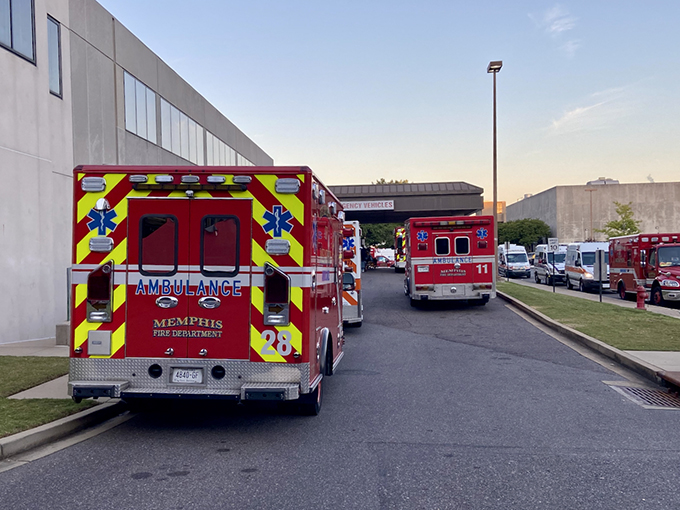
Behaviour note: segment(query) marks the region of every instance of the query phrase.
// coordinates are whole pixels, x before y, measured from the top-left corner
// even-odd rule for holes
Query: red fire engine
[[[627,294],[635,294],[640,283],[649,294],[651,304],[661,305],[666,301],[680,301],[680,233],[655,233],[653,234],[638,234],[611,238],[609,242],[610,288],[615,289],[621,298],[625,299]]]
[[[467,300],[472,304],[486,304],[489,299],[496,296],[494,263],[494,224],[492,215],[477,217],[446,217],[412,218],[406,221],[407,254],[404,289],[413,307],[422,301],[447,300]]]
[[[71,307],[71,341],[69,391],[74,399],[104,396],[127,399],[177,397],[296,401],[306,413],[317,414],[321,405],[323,376],[332,375],[343,356],[341,289],[342,273],[342,212],[340,202],[307,167],[143,167],[83,166],[74,169],[74,208]]]

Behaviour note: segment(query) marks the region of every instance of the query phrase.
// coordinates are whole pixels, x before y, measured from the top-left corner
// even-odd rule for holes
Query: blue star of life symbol
[[[481,239],[485,239],[488,235],[488,230],[482,227],[478,229],[476,233],[477,237]]]
[[[348,251],[355,247],[355,242],[353,238],[344,238],[343,241],[343,250]]]
[[[262,227],[267,234],[271,231],[273,237],[282,237],[282,231],[291,232],[293,225],[290,221],[293,217],[292,213],[286,209],[284,212],[282,205],[274,205],[272,212],[266,210],[262,217],[268,222]]]
[[[104,237],[107,233],[107,229],[113,231],[117,228],[117,224],[112,220],[118,216],[114,209],[98,210],[93,208],[87,215],[92,221],[88,222],[87,226],[90,231],[96,229],[98,230],[97,234]]]
[[[422,230],[417,233],[417,237],[418,241],[423,242],[427,240],[428,238],[428,234],[426,231]]]

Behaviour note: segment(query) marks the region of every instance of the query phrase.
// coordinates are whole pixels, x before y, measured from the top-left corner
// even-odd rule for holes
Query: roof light
[[[171,175],[158,175],[156,176],[155,177],[155,182],[158,183],[164,183],[162,184],[169,183],[173,183],[175,178]]]
[[[329,209],[331,213],[331,214],[335,215],[337,212],[337,203],[335,202],[331,202],[329,205]]]
[[[226,182],[226,178],[225,176],[217,175],[212,175],[207,177],[207,182],[211,184],[222,184]]]
[[[268,239],[265,244],[265,250],[267,254],[274,255],[285,255],[289,254],[290,250],[290,241],[281,239]]]
[[[237,176],[233,176],[233,182],[236,184],[250,184],[252,181],[252,176],[248,175],[235,175]]]
[[[300,189],[300,181],[296,178],[278,178],[275,184],[275,189],[277,193],[294,194],[298,193]]]
[[[322,205],[325,204],[325,190],[319,190],[319,194],[318,203]]]
[[[181,182],[184,183],[198,183],[199,181],[199,176],[193,175],[185,175],[181,177]]]
[[[81,189],[86,192],[100,192],[106,190],[106,182],[105,178],[101,177],[84,177],[81,181]]]
[[[129,178],[129,182],[136,183],[145,183],[149,180],[147,175],[130,175]]]

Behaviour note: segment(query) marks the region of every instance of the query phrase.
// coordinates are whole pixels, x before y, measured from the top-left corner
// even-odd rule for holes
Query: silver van
[[[557,252],[550,252],[548,244],[542,244],[537,246],[535,250],[534,271],[534,275],[536,283],[544,283],[548,285],[552,285],[554,280],[555,283],[566,283],[565,270],[565,262],[567,251],[567,244],[559,244]]]

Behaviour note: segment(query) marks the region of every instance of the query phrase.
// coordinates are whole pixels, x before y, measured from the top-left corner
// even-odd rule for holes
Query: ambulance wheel
[[[418,308],[419,304],[419,300],[418,300],[411,298],[410,299],[410,306],[416,308]]]
[[[319,414],[322,405],[323,393],[323,385],[321,380],[314,390],[308,394],[301,395],[299,399],[299,410],[302,415],[309,416],[315,416]]]
[[[579,281],[578,290],[581,292],[586,292],[585,287],[582,279],[580,280]]]
[[[74,403],[79,404],[82,402],[82,397],[77,397],[73,396],[72,399]]]
[[[324,375],[331,376],[333,375],[333,347],[331,338],[329,337],[327,341],[326,361],[325,366]]]
[[[652,289],[650,297],[650,304],[658,306],[663,306],[664,302],[663,295],[660,287],[657,286]]]
[[[570,278],[568,277],[567,276],[566,282],[567,288],[570,290],[574,289]]]
[[[535,283],[540,284],[541,282],[541,280],[537,272],[536,271],[534,272],[535,278]]]
[[[617,292],[619,296],[622,300],[626,300],[627,297],[626,294],[625,284],[621,281],[618,286],[617,288]]]

